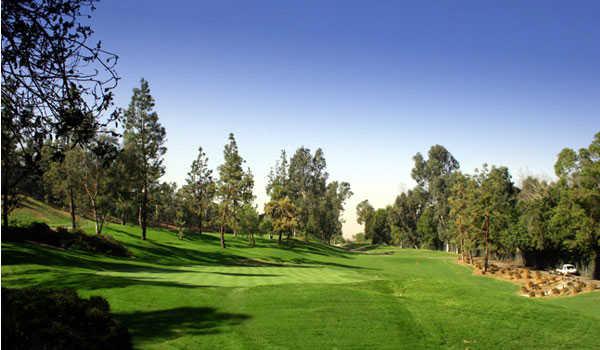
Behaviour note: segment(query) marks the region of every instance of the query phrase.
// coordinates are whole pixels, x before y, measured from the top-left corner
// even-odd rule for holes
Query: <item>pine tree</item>
[[[218,168],[219,172],[219,179],[217,192],[220,199],[219,208],[221,247],[225,248],[224,232],[226,227],[231,228],[236,235],[238,225],[237,213],[244,204],[250,203],[253,199],[252,191],[254,182],[251,171],[244,172],[243,167],[244,160],[239,154],[238,147],[233,133],[229,133],[229,143],[224,147],[224,163]]]
[[[126,123],[125,121],[124,145],[125,151],[131,153],[135,159],[135,169],[129,169],[135,173],[135,183],[138,192],[140,225],[142,229],[142,240],[146,239],[148,200],[149,186],[164,174],[163,157],[166,152],[166,132],[158,120],[158,115],[154,110],[155,102],[150,93],[148,82],[142,78],[140,88],[135,88],[129,107],[125,112]]]
[[[214,198],[215,194],[216,186],[212,176],[212,170],[208,168],[208,159],[201,146],[199,148],[197,157],[193,162],[187,178],[184,193],[185,201],[190,211],[198,218],[199,226],[199,233],[202,233],[203,224],[207,216],[207,212]]]

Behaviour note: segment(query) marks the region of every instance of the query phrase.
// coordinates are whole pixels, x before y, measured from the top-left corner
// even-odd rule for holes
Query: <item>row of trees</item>
[[[268,177],[267,192],[271,201],[265,205],[265,212],[272,218],[274,230],[279,234],[279,242],[284,232],[287,236],[302,234],[305,240],[312,236],[324,242],[331,243],[335,238],[342,239],[342,223],[341,216],[345,202],[353,195],[348,182],[329,181],[329,175],[326,169],[326,162],[323,151],[319,148],[312,154],[308,148],[300,147],[289,160],[285,151],[282,149],[280,158]]]
[[[184,185],[179,189],[175,183],[158,182],[165,170],[163,163],[165,152],[166,132],[154,110],[154,100],[150,93],[149,83],[142,78],[140,88],[135,88],[128,108],[124,110],[124,129],[122,139],[99,131],[85,145],[71,144],[69,138],[59,138],[44,145],[41,165],[43,185],[35,195],[43,196],[49,201],[69,207],[72,218],[72,226],[76,229],[76,213],[89,214],[96,223],[96,232],[100,234],[106,218],[118,218],[122,223],[137,222],[142,229],[142,239],[146,239],[146,233],[148,225],[172,224],[181,227],[194,227],[200,234],[207,225],[220,226],[221,244],[225,247],[224,232],[231,229],[236,235],[241,225],[240,214],[247,212],[254,198],[252,192],[254,183],[252,173],[242,167],[244,160],[239,154],[234,134],[230,134],[224,150],[224,163],[218,168],[219,180],[214,180],[205,152],[199,147],[197,157],[192,164]],[[56,149],[66,149],[59,157],[52,151]],[[253,216],[259,217],[254,208]]]
[[[10,212],[18,206],[23,194],[32,195],[69,208],[73,228],[77,227],[77,215],[86,215],[95,220],[96,233],[101,233],[106,219],[139,224],[142,229],[142,239],[146,239],[148,225],[174,224],[182,234],[184,227],[201,233],[204,228],[217,229],[221,232],[221,245],[225,247],[225,231],[248,233],[249,243],[254,244],[253,232],[301,232],[327,241],[341,233],[340,215],[344,201],[351,194],[347,183],[328,183],[324,157],[320,149],[313,160],[308,149],[300,149],[289,170],[293,175],[281,185],[281,192],[270,192],[276,183],[271,182],[268,189],[272,200],[265,208],[267,215],[260,215],[253,203],[253,176],[249,169],[245,169],[234,136],[230,135],[224,150],[224,163],[218,167],[218,178],[213,177],[206,155],[200,147],[183,187],[158,181],[164,173],[166,132],[159,121],[147,81],[142,80],[139,88],[134,89],[130,105],[125,109],[113,108],[113,91],[119,79],[115,69],[118,57],[104,49],[99,41],[92,42],[93,31],[87,22],[95,8],[95,0],[20,0],[2,2],[2,219],[7,226]]]
[[[461,258],[471,259],[474,253],[483,255],[486,267],[489,257],[506,258],[522,257],[526,264],[541,267],[551,266],[562,261],[574,261],[597,278],[600,272],[600,133],[597,133],[589,147],[576,151],[566,148],[559,154],[555,165],[556,181],[550,182],[531,177],[525,178],[519,188],[514,184],[508,168],[485,165],[473,174],[465,174],[459,170],[459,164],[446,148],[437,145],[430,148],[427,160],[419,153],[414,158],[415,164],[411,174],[417,183],[416,187],[398,196],[392,205],[376,210],[365,200],[357,206],[358,223],[365,225],[364,237],[375,243],[395,244],[406,247],[437,249],[457,249]]]

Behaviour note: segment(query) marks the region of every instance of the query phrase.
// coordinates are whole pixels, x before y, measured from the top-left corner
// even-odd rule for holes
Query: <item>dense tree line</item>
[[[556,181],[549,182],[529,176],[523,180],[520,188],[514,184],[508,168],[484,165],[473,174],[466,174],[460,171],[459,163],[444,147],[437,145],[430,148],[427,160],[420,154],[415,155],[412,176],[417,183],[416,187],[399,195],[393,203],[385,208],[374,209],[366,199],[357,206],[357,222],[365,226],[364,237],[374,243],[394,244],[406,247],[457,250],[461,259],[471,260],[474,254],[483,256],[486,264],[489,258],[509,258],[522,257],[527,265],[542,267],[552,266],[562,262],[576,262],[585,272],[598,278],[600,273],[600,134],[598,132],[589,146],[578,151],[566,148],[561,151],[555,165]]]
[[[269,176],[267,187],[267,192],[271,201],[265,205],[265,210],[273,219],[273,226],[279,235],[280,242],[283,233],[289,237],[302,234],[307,241],[311,236],[324,242],[332,243],[334,239],[342,237],[342,224],[341,215],[343,211],[345,201],[353,195],[348,182],[329,181],[329,175],[326,170],[326,162],[323,151],[319,148],[312,155],[310,150],[300,146],[289,160],[285,151],[281,151],[280,159],[276,163]]]

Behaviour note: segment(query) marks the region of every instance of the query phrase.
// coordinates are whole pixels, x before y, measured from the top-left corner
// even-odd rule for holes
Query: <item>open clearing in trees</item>
[[[82,296],[101,295],[108,299],[113,313],[130,329],[136,348],[242,348],[271,349],[291,347],[312,349],[351,348],[420,348],[489,349],[558,348],[591,349],[600,347],[600,293],[596,291],[577,295],[548,298],[523,298],[519,286],[513,283],[474,275],[471,268],[456,263],[456,256],[434,251],[381,248],[364,252],[352,252],[320,244],[291,241],[281,248],[275,241],[258,238],[255,248],[248,248],[244,237],[232,238],[228,250],[220,250],[217,234],[191,235],[180,241],[174,232],[160,229],[149,229],[149,241],[139,241],[140,227],[109,224],[105,231],[130,248],[135,258],[114,258],[72,250],[63,250],[32,244],[2,243],[2,284],[9,287],[41,286],[75,288]],[[54,226],[69,225],[68,214],[29,200],[14,216],[21,222],[43,220]],[[83,228],[89,233],[93,232],[93,223],[82,220]]]

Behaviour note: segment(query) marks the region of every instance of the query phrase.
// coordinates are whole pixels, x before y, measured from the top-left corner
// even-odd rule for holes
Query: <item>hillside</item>
[[[102,295],[109,301],[113,312],[131,331],[137,348],[301,348],[312,349],[341,348],[456,348],[483,349],[562,348],[593,349],[600,345],[600,293],[535,300],[517,296],[517,286],[510,283],[472,275],[470,268],[455,264],[455,256],[439,252],[390,248],[372,250],[367,253],[351,252],[315,243],[292,241],[281,247],[266,238],[258,238],[256,248],[249,248],[244,237],[228,237],[229,247],[222,251],[216,234],[189,235],[180,241],[174,232],[164,229],[149,229],[147,241],[141,241],[139,227],[108,224],[105,231],[127,246],[134,258],[115,258],[78,251],[62,250],[31,244],[2,243],[2,284],[7,287],[42,286],[75,288],[83,296]],[[33,221],[43,221],[53,226],[68,226],[68,214],[31,199],[13,216],[22,224]],[[92,224],[81,219],[82,227],[91,234]]]

